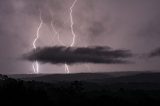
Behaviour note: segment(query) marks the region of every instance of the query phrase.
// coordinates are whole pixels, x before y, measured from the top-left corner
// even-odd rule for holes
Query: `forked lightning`
[[[69,13],[70,17],[70,23],[71,33],[73,37],[72,36],[72,41],[69,47],[73,47],[75,44],[76,35],[74,31],[74,27],[73,14],[72,16],[73,12],[73,9],[77,1],[78,0],[74,0],[74,1],[71,6],[70,9],[70,15]],[[36,37],[33,42],[33,47],[35,50],[36,52],[37,46],[36,45],[37,41],[39,38],[39,33],[41,28],[43,24],[42,15],[41,14],[41,10],[40,13],[40,23],[37,29],[36,36]],[[60,39],[60,37],[59,32],[57,32],[54,26],[53,20],[53,16],[51,12],[52,17],[51,26],[51,27],[55,34],[56,36],[57,34],[58,41],[61,45],[65,46],[65,45]],[[33,65],[32,63],[33,67],[34,73],[39,73],[39,64],[37,60],[36,59],[34,63],[33,61]],[[69,67],[67,63],[65,63],[65,71],[66,73],[70,73]]]

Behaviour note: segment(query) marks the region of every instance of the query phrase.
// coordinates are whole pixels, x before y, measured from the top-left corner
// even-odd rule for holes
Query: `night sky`
[[[108,47],[114,50],[127,50],[131,52],[132,56],[128,58],[129,63],[120,63],[109,64],[107,63],[103,64],[91,63],[89,62],[85,64],[80,63],[69,66],[71,73],[84,72],[99,72],[132,71],[136,71],[159,70],[160,68],[160,11],[160,0],[78,0],[73,9],[74,31],[76,35],[75,44],[75,48],[83,47],[88,48],[96,46],[103,47]],[[42,16],[43,24],[40,30],[40,37],[37,42],[37,46],[42,48],[47,47],[63,46],[58,42],[57,37],[51,28],[51,21],[55,20],[54,21],[54,26],[59,33],[61,41],[66,45],[64,46],[69,46],[72,41],[72,36],[70,28],[70,18],[69,16],[70,10],[69,10],[74,0],[0,0],[0,73],[7,74],[12,74],[33,73],[32,62],[26,60],[22,58],[24,54],[28,53],[32,51],[33,47],[32,43],[35,38],[37,28],[40,22],[39,15],[41,10]],[[40,73],[65,73],[64,68],[64,64],[59,64],[45,63],[45,62],[40,64]]]

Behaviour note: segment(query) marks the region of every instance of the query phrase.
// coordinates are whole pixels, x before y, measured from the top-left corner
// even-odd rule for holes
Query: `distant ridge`
[[[70,81],[77,81],[94,82],[99,82],[114,83],[121,82],[125,83],[130,82],[159,82],[160,84],[160,72],[153,72],[147,71],[145,72],[134,71],[130,72],[117,72],[99,73],[84,73],[66,74],[24,74],[10,75],[9,77],[18,79],[22,79],[28,81],[33,81],[31,80],[44,82],[51,83],[63,81],[67,82]]]

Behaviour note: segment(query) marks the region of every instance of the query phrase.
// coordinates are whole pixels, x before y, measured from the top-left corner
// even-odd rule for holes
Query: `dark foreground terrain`
[[[63,105],[75,105],[73,106],[86,105],[99,106],[103,105],[108,106],[123,105],[130,106],[141,105],[141,106],[145,105],[156,106],[160,105],[160,73],[149,72],[143,73],[129,72],[127,73],[107,73],[77,74],[65,75],[61,74],[57,75],[14,75],[10,76],[0,75],[0,104],[8,104],[12,105],[17,104],[22,105],[43,105],[48,106],[52,105],[56,106]]]

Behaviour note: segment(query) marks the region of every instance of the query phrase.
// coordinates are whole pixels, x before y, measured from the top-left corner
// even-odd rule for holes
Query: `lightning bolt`
[[[70,9],[70,17],[71,27],[70,25],[72,35],[73,35],[72,43],[71,43],[70,47],[72,47],[76,44],[75,43],[76,34],[75,34],[73,26],[74,26],[73,15],[72,16],[73,10],[73,9],[77,1],[78,0],[74,0],[74,1],[71,6]],[[70,73],[69,67],[67,63],[65,63],[65,71],[68,73]]]
[[[35,52],[37,48],[36,43],[39,38],[39,33],[43,23],[41,12],[40,10],[40,24],[38,26],[36,34],[36,37],[33,42],[33,47],[35,50]],[[36,61],[32,63],[34,64],[32,64],[34,73],[39,73],[39,64],[37,60],[34,60]]]
[[[70,25],[72,36],[73,34],[72,44],[71,42],[70,47],[73,47],[75,43],[76,34],[75,34],[73,26],[74,26],[73,15],[72,16],[73,10],[73,9],[77,1],[78,0],[74,0],[74,1],[71,6],[70,9],[70,19],[71,27]],[[55,34],[56,36],[57,34],[58,41],[60,44],[64,46],[65,44],[60,40],[60,36],[55,27],[54,28],[53,15],[51,11],[50,11],[52,16],[51,27]],[[70,73],[69,67],[67,63],[65,63],[65,71],[66,73]]]
[[[59,33],[54,26],[54,24],[53,15],[51,11],[50,11],[52,19],[51,22],[51,27],[53,31],[57,37],[59,43],[64,46],[65,45],[60,39],[60,34]]]
[[[39,73],[39,66],[38,61],[35,61],[35,63],[34,61],[32,65],[34,73]]]
[[[72,36],[73,36],[72,41],[70,45],[70,47],[73,47],[75,44],[76,35],[74,31],[74,27],[73,14],[72,16],[73,12],[73,9],[77,1],[78,0],[74,0],[74,2],[72,4],[70,8],[70,24],[72,25],[70,25]],[[41,14],[41,10],[40,12],[40,24],[38,26],[36,34],[36,37],[33,41],[33,47],[35,50],[35,52],[37,48],[36,43],[39,38],[39,33],[41,28],[43,24],[42,15]],[[64,46],[65,45],[60,39],[60,34],[59,33],[54,26],[53,18],[53,14],[51,14],[52,16],[51,27],[53,31],[55,34],[56,36],[57,34],[58,41],[60,44]],[[37,60],[35,60],[32,65],[33,67],[34,74],[35,73],[39,73],[39,64]],[[66,73],[70,73],[69,67],[67,63],[65,63],[65,71]]]
[[[65,62],[65,71],[66,73],[70,73],[69,67]]]
[[[70,17],[71,27],[70,25],[71,29],[71,32],[73,36],[72,42],[70,46],[71,47],[73,47],[75,43],[76,34],[75,34],[73,26],[74,26],[73,15],[72,17],[73,9],[74,7],[77,1],[78,0],[74,0],[74,1],[70,8]]]
[[[53,15],[51,11],[50,12],[52,17],[51,26],[52,29],[55,34],[56,36],[57,34],[58,41],[61,45],[65,46],[65,44],[61,41],[60,36],[55,27],[54,26]],[[70,73],[68,65],[65,63],[64,67],[65,65],[65,71],[66,73]]]

